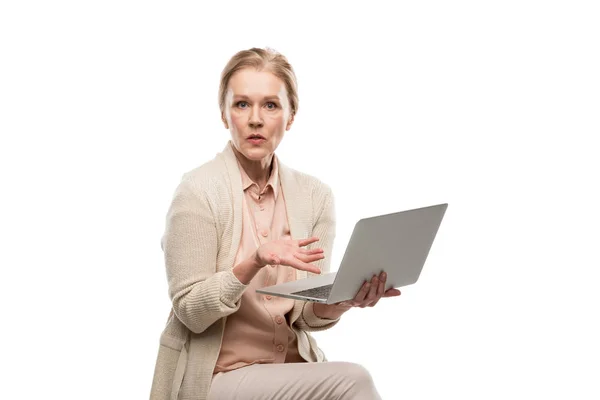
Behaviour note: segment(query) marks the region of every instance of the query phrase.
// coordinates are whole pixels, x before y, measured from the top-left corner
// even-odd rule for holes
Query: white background
[[[384,399],[600,399],[599,254],[598,135],[600,131],[600,15],[593,1],[514,1],[432,1],[353,4],[346,2],[229,2],[217,7],[196,2],[112,1],[3,2],[0,8],[0,124],[1,232],[2,381],[0,399],[147,399],[160,335],[170,307],[160,241],[171,196],[183,173],[205,162],[224,148],[230,133],[221,126],[217,102],[218,76],[230,56],[244,48],[269,46],[287,55],[299,78],[300,107],[295,123],[277,152],[288,166],[314,175],[331,185],[336,195],[338,231],[332,262],[335,271],[357,218],[445,202],[450,205],[418,284],[403,289],[401,298],[382,300],[376,308],[350,310],[336,328],[315,336],[330,360],[362,362],[371,372]]]

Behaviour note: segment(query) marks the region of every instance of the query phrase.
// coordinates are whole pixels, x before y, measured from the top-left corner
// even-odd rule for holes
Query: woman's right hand
[[[324,258],[323,249],[317,248],[310,250],[302,248],[318,241],[317,236],[305,239],[297,240],[277,240],[266,243],[260,246],[256,251],[254,255],[256,263],[262,267],[269,264],[290,266],[296,269],[319,274],[321,273],[320,269],[310,263],[320,260]]]

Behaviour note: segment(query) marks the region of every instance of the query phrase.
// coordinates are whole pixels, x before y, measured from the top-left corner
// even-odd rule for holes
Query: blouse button
[[[272,298],[272,296],[271,295],[267,295],[264,297],[268,300],[271,300]]]
[[[283,318],[281,316],[277,316],[275,319],[276,323],[278,324],[282,324],[283,322]]]
[[[264,237],[267,237],[268,235],[268,230],[265,229],[261,231],[261,235]]]
[[[282,352],[284,351],[284,346],[281,344],[280,343],[277,347],[277,351]]]

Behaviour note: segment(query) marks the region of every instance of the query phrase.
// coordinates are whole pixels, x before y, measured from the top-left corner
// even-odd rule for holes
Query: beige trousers
[[[365,368],[358,364],[345,362],[322,362],[315,363],[256,364],[223,373],[218,373],[213,379],[208,400],[381,400],[370,374]]]

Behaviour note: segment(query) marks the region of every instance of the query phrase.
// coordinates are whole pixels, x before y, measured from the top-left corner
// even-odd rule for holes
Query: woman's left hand
[[[385,285],[387,277],[386,273],[382,272],[379,277],[375,274],[370,282],[366,281],[353,299],[329,305],[318,303],[314,304],[315,315],[327,318],[336,319],[352,307],[358,307],[362,308],[375,306],[382,297],[394,297],[402,295],[400,290],[393,288],[385,291]]]
[[[392,288],[384,292],[387,274],[383,271],[378,278],[377,274],[373,276],[370,282],[365,282],[357,294],[354,299],[337,303],[337,305],[344,306],[349,308],[354,307],[358,307],[362,308],[375,306],[382,297],[391,297],[400,296],[401,294],[400,290]]]

